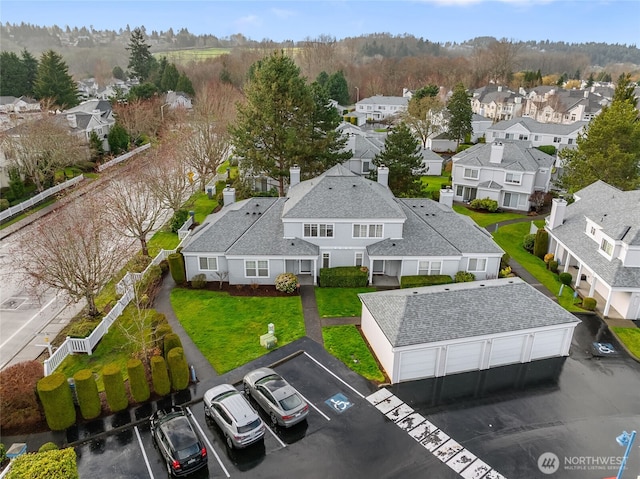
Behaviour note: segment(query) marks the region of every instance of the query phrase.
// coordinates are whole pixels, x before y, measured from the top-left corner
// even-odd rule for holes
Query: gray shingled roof
[[[405,97],[395,96],[388,96],[377,95],[360,100],[357,104],[373,104],[390,105],[407,106],[409,99]]]
[[[531,118],[525,117],[517,117],[507,120],[497,122],[487,129],[487,132],[498,131],[503,131],[508,129],[517,124],[520,124],[533,134],[550,134],[567,135],[577,130],[580,131],[589,123],[586,121],[578,121],[571,124],[563,124],[541,123]]]
[[[459,283],[446,285],[359,294],[360,299],[372,315],[393,347],[399,347],[531,329],[580,322],[577,318],[519,278],[507,278],[479,282]],[[508,308],[507,303],[518,306]]]
[[[432,256],[459,256],[466,253],[503,255],[503,252],[486,231],[480,228],[472,221],[449,208],[430,199],[397,199],[407,218],[403,226],[403,239],[386,239],[368,246],[367,250],[368,256],[415,256],[419,257]]]
[[[610,261],[598,252],[600,245],[586,234],[586,217],[603,228],[604,233],[611,238],[618,239],[627,244],[636,246],[640,245],[640,190],[622,191],[601,181],[598,181],[575,193],[580,199],[567,207],[563,224],[555,227],[550,233],[564,244],[584,263],[611,286],[623,288],[636,288],[640,286],[640,267],[624,267],[621,261],[617,259]]]
[[[401,209],[395,201],[393,194],[388,188],[378,183],[356,175],[342,165],[336,165],[318,177],[304,181],[289,188],[282,218],[291,218],[340,219],[344,218],[359,219],[394,219],[403,220],[405,216]]]
[[[541,167],[552,167],[555,161],[553,157],[537,149],[532,147],[530,141],[504,140],[500,140],[504,146],[504,151],[501,163],[497,164],[490,162],[491,143],[482,144],[478,144],[458,154],[454,157],[454,165],[481,166],[497,168],[513,171],[535,172]]]

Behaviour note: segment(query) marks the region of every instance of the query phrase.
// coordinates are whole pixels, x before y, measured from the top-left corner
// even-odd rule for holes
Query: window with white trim
[[[593,226],[591,226],[590,230],[590,234],[591,236],[595,236],[596,234],[596,228]]]
[[[361,267],[363,264],[363,253],[361,252],[356,252],[355,255],[355,266],[357,267]]]
[[[487,260],[484,258],[469,258],[467,271],[472,272],[482,272],[486,271],[486,264]]]
[[[419,261],[418,266],[418,270],[417,275],[440,275],[442,270],[442,261],[431,261],[425,260],[423,261]]]
[[[269,264],[268,260],[245,260],[245,277],[269,277]]]
[[[199,265],[199,269],[202,271],[215,271],[218,269],[217,264],[217,257],[198,257]]]
[[[523,140],[524,141],[528,140],[528,135],[524,134],[520,134],[519,136],[519,140]]]
[[[479,177],[479,171],[478,169],[464,168],[464,175],[463,173],[464,178],[471,179],[478,179]]]
[[[312,224],[308,223],[303,225],[303,237],[333,237],[334,231],[334,224]]]
[[[561,142],[561,138],[559,137],[554,137],[553,142],[555,143],[559,143]]]
[[[600,248],[603,252],[609,256],[612,256],[613,252],[613,244],[609,242],[606,238],[603,238],[601,243]]]
[[[329,268],[330,266],[330,253],[323,253],[322,256],[322,268]]]
[[[353,238],[381,238],[383,233],[383,224],[353,224]]]
[[[522,174],[520,173],[506,172],[505,175],[505,183],[515,184],[520,185],[522,180]]]
[[[462,185],[457,185],[456,188],[456,196],[463,196],[464,188]]]
[[[364,161],[363,159],[362,164],[362,173],[369,173],[370,171],[370,161]]]

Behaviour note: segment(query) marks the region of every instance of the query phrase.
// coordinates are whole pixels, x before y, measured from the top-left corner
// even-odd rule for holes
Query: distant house
[[[220,275],[227,277],[230,284],[273,284],[279,273],[288,272],[298,275],[301,282],[316,284],[320,269],[338,266],[367,266],[369,274],[369,282],[375,284],[380,279],[397,283],[404,275],[452,275],[461,270],[472,272],[477,279],[496,278],[503,252],[486,231],[478,227],[468,218],[456,213],[448,206],[429,199],[404,199],[395,197],[387,186],[389,168],[378,168],[378,182],[357,175],[341,165],[337,165],[315,178],[300,182],[300,168],[291,168],[291,185],[285,198],[261,197],[235,202],[235,189],[224,189],[224,209],[208,217],[187,240],[182,250],[185,260],[187,279],[191,280],[196,274],[205,274],[208,281],[216,281]],[[441,201],[445,203],[447,195],[441,193]]]
[[[166,95],[165,101],[169,109],[176,109],[181,108],[189,110],[192,109],[192,102],[191,97],[187,94],[183,92],[177,92],[169,91]]]
[[[458,145],[458,141],[448,138],[448,133],[444,132],[428,138],[426,144],[427,148],[434,151],[441,152],[455,152]],[[471,121],[472,131],[470,141],[475,143],[486,136],[486,132],[493,122],[492,120],[481,115],[474,113]]]
[[[523,103],[523,99],[520,93],[516,93],[502,86],[492,84],[475,90],[472,94],[471,103],[473,113],[483,116],[494,121],[507,120],[522,115]]]
[[[555,158],[533,147],[530,141],[496,140],[490,143],[476,145],[453,156],[452,179],[455,200],[469,202],[476,198],[489,198],[497,201],[499,206],[506,209],[526,211],[530,208],[529,196],[536,191],[549,192],[551,173]]]
[[[391,116],[407,111],[409,98],[407,97],[376,95],[371,97],[363,99],[356,103],[356,112],[365,115],[367,120],[375,122],[381,121]]]
[[[420,152],[422,157],[421,164],[420,168],[413,171],[413,175],[436,176],[440,176],[442,173],[443,164],[444,160],[441,156],[431,150],[427,148],[422,148]]]
[[[370,130],[364,130],[348,123],[342,123],[337,129],[348,139],[344,148],[352,153],[352,157],[342,164],[355,174],[366,176],[375,168],[373,165],[373,158],[384,150],[384,145],[386,133],[377,133]]]
[[[102,146],[105,151],[109,151],[108,134],[115,123],[115,119],[110,102],[106,100],[88,100],[75,107],[64,111],[66,122],[72,133],[84,140],[89,141],[93,131],[102,141]]]
[[[18,98],[11,96],[0,96],[0,113],[14,113],[37,112],[41,110],[39,101],[25,96]]]
[[[549,235],[549,252],[554,253],[562,271],[572,273],[575,288],[587,288],[587,295],[596,298],[605,316],[613,315],[613,310],[624,319],[640,319],[640,190],[622,191],[601,181],[597,181],[574,194],[575,202],[569,205],[563,198],[553,199],[551,213],[546,219],[545,228]]]
[[[486,132],[486,138],[488,142],[500,139],[530,141],[533,147],[548,145],[554,146],[559,151],[567,147],[571,148],[575,147],[578,135],[583,132],[588,122],[584,121],[578,121],[568,124],[542,123],[527,117],[521,117],[503,121],[496,123],[488,128]]]
[[[595,88],[586,90],[567,90],[557,87],[541,86],[533,89],[527,94],[525,107],[522,115],[543,123],[570,124],[575,122],[582,121],[588,122],[600,113],[602,107],[610,103],[611,99],[595,92]]]

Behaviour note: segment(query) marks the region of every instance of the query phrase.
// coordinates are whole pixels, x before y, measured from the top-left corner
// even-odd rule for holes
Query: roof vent
[[[478,286],[483,287],[485,286],[485,284],[481,284]]]
[[[291,242],[291,246],[295,246],[295,243],[293,242]]]
[[[396,245],[396,243],[391,243],[393,244],[391,245],[395,247]]]
[[[258,207],[260,206],[257,202],[255,206]]]
[[[261,212],[258,212],[258,215],[261,215]]]
[[[444,288],[444,291],[450,291],[450,288]]]
[[[257,213],[255,211],[251,214],[255,215]]]
[[[416,291],[411,292],[414,294],[418,294],[418,292]]]
[[[249,213],[248,211],[244,214],[249,215],[250,215],[250,211]]]
[[[354,184],[351,186],[355,188],[356,186],[356,184]]]

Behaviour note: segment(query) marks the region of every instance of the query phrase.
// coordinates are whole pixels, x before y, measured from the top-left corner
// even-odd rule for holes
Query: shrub
[[[170,351],[167,357],[167,361],[171,382],[173,389],[177,391],[186,389],[189,384],[189,368],[185,357],[183,348],[177,347]]]
[[[50,429],[55,431],[66,429],[75,423],[76,419],[76,412],[71,391],[66,378],[62,373],[54,373],[37,381],[37,392],[45,412],[45,418]]]
[[[183,255],[180,253],[172,253],[167,258],[170,272],[173,279],[178,285],[184,284],[186,280],[186,274]]]
[[[402,288],[410,288],[443,284],[448,284],[453,282],[453,279],[448,275],[414,275],[412,276],[405,276],[401,277],[400,286]]]
[[[158,328],[163,325],[168,325],[167,319],[165,314],[161,313],[154,309],[150,309],[148,312],[148,320],[151,328],[154,332]]]
[[[456,153],[458,153],[465,150],[469,148],[474,145],[460,144],[457,148]]]
[[[138,359],[130,359],[127,363],[127,369],[129,381],[129,386],[131,395],[136,402],[140,403],[148,400],[150,396],[149,384],[148,384],[143,363]]]
[[[507,268],[500,269],[499,274],[499,278],[501,278],[510,277],[512,274],[512,270],[510,266],[505,267]]]
[[[172,326],[168,324],[162,324],[157,327],[154,332],[155,347],[162,351],[164,344],[164,339],[167,334],[173,333]]]
[[[534,243],[533,254],[541,259],[543,259],[548,249],[548,235],[547,231],[543,228],[539,228],[535,235],[535,239]]]
[[[55,443],[51,442],[45,442],[38,450],[39,453],[55,450],[58,450],[59,448]]]
[[[122,373],[118,364],[114,363],[109,364],[105,365],[102,371],[105,393],[108,405],[112,412],[118,412],[128,408],[128,400]]]
[[[153,388],[156,393],[161,396],[164,396],[170,393],[171,387],[166,362],[162,356],[153,356],[151,359],[151,369]]]
[[[548,266],[549,270],[554,273],[557,273],[558,269],[558,261],[554,260],[550,260],[552,261],[549,261]]]
[[[87,369],[83,369],[75,373],[73,376],[75,383],[76,393],[81,414],[84,419],[93,419],[97,417],[101,414],[101,402],[96,381],[92,371]]]
[[[470,206],[472,209],[479,210],[484,210],[489,212],[493,212],[497,211],[498,207],[498,202],[487,197],[488,198],[479,199],[477,198],[471,201]]]
[[[197,289],[202,289],[206,286],[207,282],[206,275],[203,273],[195,275],[194,275],[191,280],[191,284],[192,288]]]
[[[40,423],[44,418],[36,393],[36,383],[43,378],[44,372],[42,363],[34,360],[22,362],[6,368],[0,372],[0,428],[5,435],[7,430],[16,429],[23,430]]]
[[[184,209],[178,209],[173,215],[170,221],[170,228],[173,233],[177,233],[184,223],[188,220],[189,216],[189,212]]]
[[[597,301],[595,298],[591,297],[584,297],[582,303],[582,308],[589,311],[595,311],[597,305]]]
[[[547,154],[552,156],[556,154],[556,147],[552,145],[542,145],[537,147],[537,149]]]
[[[9,201],[5,198],[0,198],[0,211],[3,211],[9,208],[10,206],[10,205]]]
[[[100,324],[100,320],[84,318],[77,321],[73,322],[70,327],[67,333],[68,336],[74,338],[85,338],[91,334],[96,327]]]
[[[320,268],[320,287],[363,287],[367,286],[368,280],[368,271],[366,267],[347,266],[342,267],[326,268]]]
[[[4,444],[2,443],[0,443],[0,465],[2,465],[6,459],[6,448]]]
[[[465,282],[470,282],[475,280],[475,275],[472,273],[464,271],[458,271],[455,275],[454,280],[456,283]]]
[[[573,278],[572,278],[571,274],[567,272],[564,272],[559,274],[559,280],[563,285],[568,286],[571,284]]]
[[[503,269],[509,267],[510,257],[511,256],[507,253],[504,253],[501,258],[500,264],[500,268]]]
[[[138,273],[143,272],[151,262],[151,258],[142,254],[138,254],[133,257],[127,264],[128,268],[131,272]]]
[[[164,336],[163,349],[164,355],[166,359],[170,351],[175,348],[178,347],[182,348],[182,344],[179,336],[175,333],[169,333]]]
[[[543,260],[548,266],[550,264],[548,263],[554,259],[554,254],[552,253],[548,253],[544,255]]]
[[[58,450],[52,450],[36,454],[32,453],[22,455],[13,460],[11,468],[5,479],[22,479],[26,478],[33,479],[79,479],[76,455],[74,448],[67,448]]]
[[[533,252],[535,241],[535,234],[526,234],[523,240],[523,248],[527,251],[531,253]]]
[[[292,273],[282,273],[277,276],[275,280],[275,286],[276,290],[281,292],[292,293],[296,291],[298,284],[298,279],[296,275]]]

